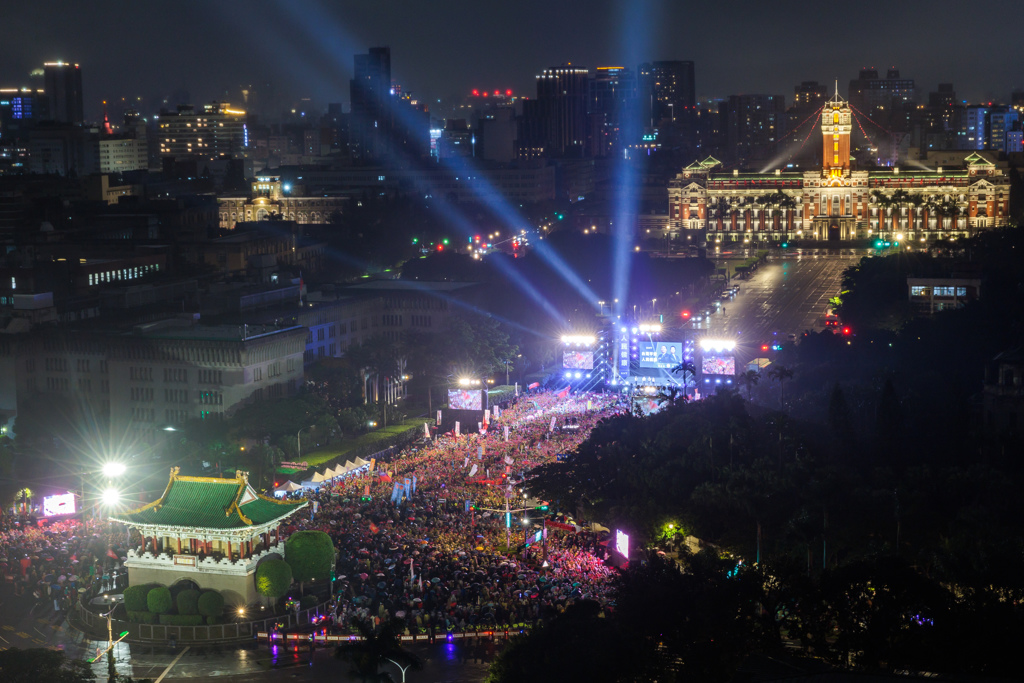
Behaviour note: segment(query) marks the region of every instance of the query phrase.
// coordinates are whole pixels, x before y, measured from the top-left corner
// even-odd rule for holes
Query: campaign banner
[[[369,469],[370,474],[374,471],[375,467],[375,458],[371,458]]]
[[[424,437],[429,439],[430,437],[429,424],[426,422],[424,422]]]
[[[482,460],[484,455],[484,448],[482,444],[478,446],[478,450],[477,454],[478,460]]]
[[[485,423],[489,422],[490,416],[490,409],[486,409],[484,412],[484,420],[483,418],[484,423]]]
[[[570,524],[567,524],[554,521],[548,521],[544,523],[548,528],[552,528],[562,530],[573,532],[577,531],[576,527]]]
[[[555,427],[556,418],[552,415],[549,426],[549,431],[553,431]]]
[[[468,455],[465,459],[463,467],[468,467],[469,463],[469,459]]]
[[[416,475],[413,475],[412,480],[412,492],[414,495],[416,491],[417,479]]]
[[[404,492],[407,499],[411,498],[411,487],[412,483],[410,478],[404,478]]]
[[[455,424],[454,429],[454,433],[456,437],[460,437],[460,425],[459,421],[456,421]]]
[[[504,441],[508,442],[509,438],[509,426],[505,425],[503,429],[504,431]]]
[[[500,419],[500,407],[496,405],[495,407],[494,405],[494,418],[496,419]]]
[[[473,477],[476,473],[478,469],[478,465],[474,464],[471,469],[468,476]]]
[[[439,427],[441,423],[441,418],[442,412],[441,410],[437,410],[436,419],[436,423]]]

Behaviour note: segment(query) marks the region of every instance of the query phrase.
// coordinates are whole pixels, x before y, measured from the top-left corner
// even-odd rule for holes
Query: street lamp
[[[118,477],[124,474],[126,470],[126,466],[122,463],[118,462],[108,462],[103,465],[102,469],[103,475],[109,478]]]
[[[120,502],[121,494],[117,489],[111,487],[104,490],[101,496],[101,499],[104,504],[109,507],[114,507]]]
[[[307,429],[311,429],[314,427],[312,426],[307,426],[300,428],[297,432],[297,457],[301,457],[301,431]]]

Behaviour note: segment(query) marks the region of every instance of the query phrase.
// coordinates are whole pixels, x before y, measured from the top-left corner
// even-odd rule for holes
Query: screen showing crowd
[[[594,351],[566,350],[563,353],[563,367],[566,369],[592,370],[594,366]]]
[[[449,409],[454,410],[473,410],[478,411],[483,409],[482,404],[482,390],[478,389],[472,390],[456,389],[448,391],[448,401]]]
[[[683,361],[682,344],[675,342],[638,342],[639,367],[644,368],[670,369],[679,365]]]
[[[703,374],[720,375],[735,375],[735,358],[731,356],[705,355],[702,359],[701,369]]]

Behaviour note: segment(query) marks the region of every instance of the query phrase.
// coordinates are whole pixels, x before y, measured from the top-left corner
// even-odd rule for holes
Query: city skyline
[[[919,101],[940,82],[953,82],[962,101],[1004,100],[1023,84],[1011,59],[1012,23],[988,20],[1013,3],[999,0],[984,18],[962,13],[951,1],[928,2],[926,25],[922,20],[923,5],[859,3],[856,16],[847,13],[830,22],[789,0],[769,5],[736,1],[726,10],[697,5],[670,6],[662,2],[631,3],[626,9],[609,2],[554,6],[522,2],[512,11],[452,1],[442,13],[434,7],[395,1],[387,13],[372,5],[339,7],[320,2],[252,9],[235,2],[216,3],[214,11],[187,2],[175,16],[164,16],[158,7],[142,6],[125,15],[99,13],[68,2],[56,1],[9,9],[12,25],[34,26],[47,14],[66,17],[50,31],[29,30],[12,36],[0,49],[4,87],[28,85],[30,72],[46,61],[62,60],[82,64],[87,118],[98,119],[102,100],[140,96],[144,108],[186,92],[193,104],[231,97],[241,85],[269,83],[281,105],[309,96],[318,110],[336,101],[347,104],[354,55],[374,46],[391,46],[394,80],[430,103],[466,96],[473,89],[509,89],[532,98],[535,94],[534,76],[544,69],[568,63],[593,70],[598,65],[621,65],[634,68],[642,62],[679,59],[695,61],[698,97],[748,93],[782,94],[789,100],[801,80],[838,81],[841,93],[862,67],[896,68],[917,83]],[[726,37],[713,37],[708,27],[717,27]],[[949,35],[963,35],[965,40],[936,40]],[[203,49],[182,50],[182,43]]]

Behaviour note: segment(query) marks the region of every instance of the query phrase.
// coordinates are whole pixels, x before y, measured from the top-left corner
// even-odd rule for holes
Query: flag
[[[404,482],[404,490],[406,498],[411,498],[411,479],[405,477]]]
[[[440,426],[442,417],[442,411],[438,410],[436,414],[436,423],[439,427]]]
[[[416,490],[417,481],[417,477],[414,475],[412,478],[412,493],[415,494]]]
[[[503,429],[504,429],[504,441],[508,442],[509,438],[509,426],[505,425]]]
[[[494,415],[495,419],[499,419],[500,417],[500,407],[496,405],[494,408]]]
[[[506,465],[512,465],[514,461],[514,459],[509,456],[504,456],[504,461]]]
[[[468,455],[465,459],[463,467],[467,467],[469,463],[469,459]]]
[[[483,444],[478,446],[478,450],[477,457],[478,455],[478,460],[483,460],[484,450]]]
[[[553,431],[555,426],[556,419],[553,415],[552,417],[549,426],[549,431]]]
[[[570,388],[568,385],[567,387],[558,393],[557,396],[559,398],[564,398],[568,395]]]
[[[371,458],[369,469],[369,472],[373,472],[375,468],[375,458]]]
[[[471,469],[468,476],[473,477],[476,473],[478,469],[478,465],[474,464]]]
[[[379,533],[379,527],[375,524],[372,521],[369,526],[371,533],[375,534]]]
[[[108,548],[106,555],[111,558],[115,560],[119,559],[118,555],[110,548]]]
[[[459,421],[456,421],[455,424],[454,429],[454,433],[456,437],[460,437],[460,425]]]
[[[489,423],[490,417],[490,409],[486,409],[484,412],[483,422],[486,424]]]

